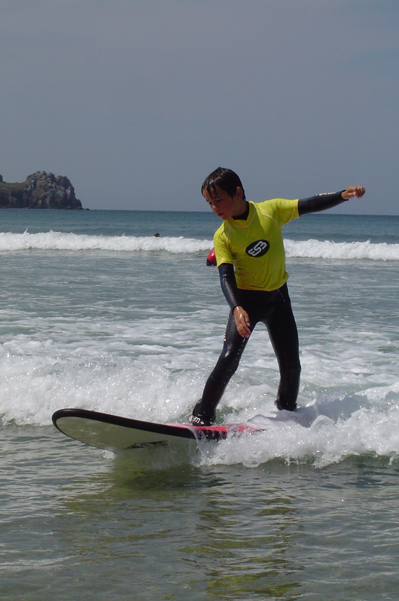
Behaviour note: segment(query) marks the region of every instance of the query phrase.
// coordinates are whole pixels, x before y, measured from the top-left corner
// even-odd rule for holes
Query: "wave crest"
[[[193,239],[181,237],[158,237],[112,236],[92,235],[56,232],[48,232],[31,234],[26,231],[22,234],[6,233],[0,233],[0,251],[38,250],[83,251],[93,250],[100,251],[128,252],[147,251],[165,251],[171,253],[193,253],[203,251],[208,252],[212,246],[211,241]]]
[[[174,254],[190,254],[200,252],[208,252],[212,247],[212,241],[181,237],[159,237],[113,236],[93,235],[56,232],[30,233],[26,231],[22,234],[10,233],[0,233],[0,252],[29,250],[54,251],[106,251],[115,252],[162,251]],[[369,241],[359,242],[337,242],[312,239],[301,241],[286,239],[284,243],[287,256],[293,258],[305,258],[343,260],[399,261],[399,244],[373,243]]]
[[[338,260],[361,260],[384,261],[399,261],[399,244],[373,243],[369,241],[361,242],[344,242],[322,241],[314,239],[310,239],[305,241],[294,241],[287,239],[285,242],[285,248],[288,257],[307,258],[316,258]]]

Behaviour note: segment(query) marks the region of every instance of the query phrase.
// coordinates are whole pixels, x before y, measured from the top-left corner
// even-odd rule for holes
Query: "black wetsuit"
[[[280,382],[277,394],[276,405],[278,409],[295,410],[300,380],[301,367],[299,357],[299,345],[297,329],[286,284],[275,291],[259,291],[238,289],[236,284],[233,265],[229,263],[219,265],[219,271],[222,290],[231,309],[227,324],[222,352],[216,365],[206,383],[201,400],[194,407],[193,416],[201,419],[204,424],[213,423],[217,406],[229,381],[236,370],[248,340],[240,335],[237,330],[233,311],[236,306],[242,306],[248,314],[251,332],[259,321],[264,323],[268,330],[271,342],[277,358],[280,374]],[[309,213],[329,209],[345,201],[339,192],[298,200],[298,211],[300,216]],[[248,215],[248,211],[237,219],[246,219]]]

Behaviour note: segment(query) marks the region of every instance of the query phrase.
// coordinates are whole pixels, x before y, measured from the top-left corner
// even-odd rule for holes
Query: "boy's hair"
[[[236,195],[237,186],[243,190],[243,197],[245,201],[245,192],[239,177],[235,172],[229,169],[219,167],[211,173],[204,181],[201,188],[201,195],[205,189],[210,195],[211,191],[216,192],[216,186],[218,186],[232,197]]]

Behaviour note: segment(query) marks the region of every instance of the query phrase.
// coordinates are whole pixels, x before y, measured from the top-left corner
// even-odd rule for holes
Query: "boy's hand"
[[[365,193],[365,189],[364,187],[356,186],[350,186],[345,191],[341,193],[342,198],[346,199],[347,200],[354,197],[361,198]]]
[[[242,337],[249,338],[250,334],[251,334],[249,317],[246,311],[240,306],[236,306],[233,311],[234,316],[237,329],[238,332]]]

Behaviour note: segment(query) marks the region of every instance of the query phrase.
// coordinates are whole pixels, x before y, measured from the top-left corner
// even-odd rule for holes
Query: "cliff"
[[[58,209],[82,209],[82,204],[80,200],[76,198],[74,188],[68,178],[64,176],[56,176],[52,173],[47,173],[43,171],[39,171],[27,177],[26,181],[21,183],[5,183],[0,175],[0,208]]]

